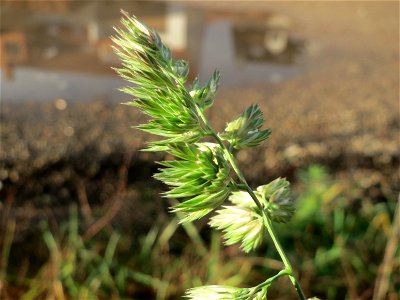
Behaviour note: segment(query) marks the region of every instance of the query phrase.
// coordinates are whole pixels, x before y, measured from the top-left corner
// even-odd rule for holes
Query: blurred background
[[[278,272],[283,265],[268,238],[258,252],[245,256],[236,246],[222,247],[220,234],[209,230],[205,220],[182,227],[168,210],[171,203],[158,195],[167,188],[150,176],[158,170],[154,160],[162,160],[165,155],[138,152],[151,137],[130,127],[144,121],[143,117],[137,110],[118,104],[131,100],[117,89],[126,85],[111,68],[120,64],[111,47],[112,26],[118,27],[122,8],[158,31],[175,56],[190,62],[190,81],[198,75],[201,83],[207,82],[215,68],[221,70],[221,84],[214,107],[208,112],[212,122],[218,130],[253,103],[260,104],[273,135],[260,148],[238,152],[238,161],[252,186],[264,184],[278,176],[290,179],[298,213],[291,222],[276,228],[306,294],[324,299],[398,299],[400,288],[399,218],[394,218],[399,191],[399,2],[352,2],[186,1],[34,1],[1,0],[0,50],[1,82],[0,177],[0,299],[179,299],[187,288],[205,284],[253,286]],[[287,278],[282,278],[269,289],[269,299],[296,299],[295,292]]]

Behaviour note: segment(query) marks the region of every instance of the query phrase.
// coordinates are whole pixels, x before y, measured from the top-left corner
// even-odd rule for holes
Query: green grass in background
[[[103,231],[86,241],[80,227],[77,208],[72,206],[69,221],[55,230],[43,223],[42,240],[37,241],[38,246],[48,250],[48,256],[39,269],[26,265],[16,268],[12,248],[12,243],[15,224],[11,219],[8,223],[8,229],[3,241],[0,295],[2,299],[179,299],[187,288],[211,283],[223,285],[242,286],[254,285],[262,278],[275,274],[282,266],[271,244],[267,243],[254,256],[244,256],[238,246],[222,247],[220,234],[201,228],[201,224],[186,223],[181,229],[176,216],[165,223],[156,223],[147,234],[140,237],[130,236],[114,231]],[[348,199],[348,185],[339,181],[334,181],[324,167],[311,165],[307,170],[298,171],[298,181],[295,186],[298,210],[293,220],[284,226],[275,226],[284,246],[297,269],[306,293],[316,295],[323,299],[372,299],[377,276],[392,229],[392,219],[395,209],[395,198],[377,202],[370,199]],[[295,296],[283,278],[268,292],[269,299],[287,299]],[[388,299],[395,299],[400,287],[400,278],[393,271],[388,282]],[[400,265],[398,248],[390,263],[391,271],[398,270]]]

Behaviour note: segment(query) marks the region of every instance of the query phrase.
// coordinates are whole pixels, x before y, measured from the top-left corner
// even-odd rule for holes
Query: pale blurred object
[[[16,65],[26,63],[28,55],[27,52],[27,48],[25,38],[25,34],[19,30],[14,32],[8,32],[0,34],[0,67],[5,71],[6,77],[9,80],[13,78],[12,68]]]

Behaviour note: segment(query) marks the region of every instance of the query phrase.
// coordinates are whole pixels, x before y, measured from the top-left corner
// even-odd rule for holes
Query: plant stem
[[[277,274],[269,278],[265,281],[257,286],[256,285],[256,289],[262,288],[272,283],[277,279],[283,276],[290,275],[290,271],[286,270],[288,269],[283,269]]]
[[[292,266],[284,251],[272,226],[272,222],[266,213],[262,205],[253,191],[248,184],[245,178],[239,168],[232,153],[222,141],[209,122],[199,107],[195,104],[197,113],[200,118],[208,128],[210,135],[214,137],[218,143],[223,149],[225,153],[226,157],[240,180],[240,184],[243,190],[247,191],[257,206],[260,211],[263,215],[264,223],[271,238],[285,266],[285,270],[296,290],[298,295],[301,300],[306,300],[305,296],[298,281],[294,275]]]
[[[252,292],[248,295],[247,300],[251,300],[256,293],[261,289],[266,286],[267,286],[271,285],[274,281],[283,276],[290,275],[290,274],[289,270],[285,269],[283,269],[277,274],[269,278],[263,282],[253,288]]]
[[[261,289],[266,286],[268,286],[274,282],[274,281],[283,276],[290,275],[290,271],[286,269],[283,269],[277,274],[269,278],[265,281],[253,288],[252,292],[248,295],[247,300],[249,300]]]

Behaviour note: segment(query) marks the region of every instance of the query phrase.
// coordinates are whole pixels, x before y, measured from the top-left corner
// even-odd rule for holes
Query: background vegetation
[[[235,246],[221,247],[221,236],[201,224],[188,223],[181,227],[178,223],[178,218],[165,215],[146,233],[139,236],[132,236],[108,225],[93,236],[87,237],[91,227],[85,229],[76,206],[71,206],[68,221],[50,225],[47,221],[41,221],[41,238],[34,243],[34,251],[24,258],[18,257],[20,250],[13,243],[16,225],[15,220],[9,219],[2,247],[2,296],[6,299],[121,299],[125,298],[142,299],[178,299],[187,288],[209,283],[246,286],[257,282],[281,269],[281,263],[271,244],[267,243],[257,253],[245,255]],[[341,181],[334,181],[323,166],[313,165],[297,173],[296,195],[298,210],[293,220],[285,226],[276,226],[283,244],[295,266],[300,272],[299,277],[307,294],[319,296],[323,299],[371,299],[374,290],[380,283],[376,279],[382,264],[382,258],[393,232],[392,223],[396,200],[390,198],[376,203],[370,199],[363,199],[363,205],[350,200]],[[399,249],[390,260],[390,268],[394,273],[387,280],[389,290],[388,299],[396,299],[400,282],[395,270],[399,268]],[[273,285],[269,294],[272,299],[285,299],[295,296],[283,279],[278,285]]]

